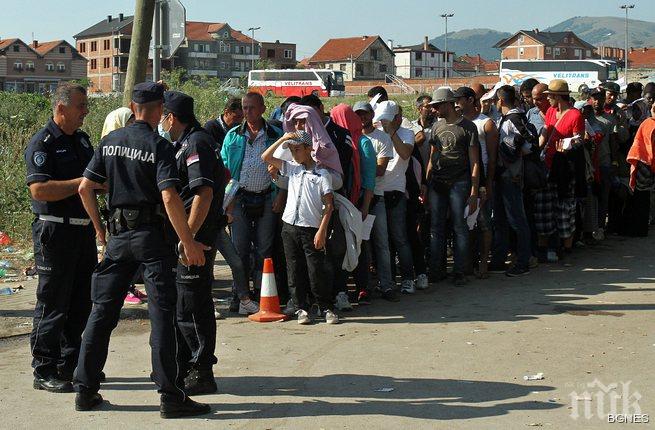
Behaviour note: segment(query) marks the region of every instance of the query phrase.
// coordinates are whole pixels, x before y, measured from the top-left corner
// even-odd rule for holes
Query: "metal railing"
[[[406,83],[400,78],[394,75],[390,74],[385,74],[385,82],[389,83],[399,88],[402,93],[416,93],[415,89]]]

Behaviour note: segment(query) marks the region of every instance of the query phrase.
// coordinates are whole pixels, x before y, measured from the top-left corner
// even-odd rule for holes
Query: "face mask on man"
[[[163,126],[163,123],[167,117],[165,117],[158,125],[158,132],[160,136],[172,143],[173,142],[172,138],[170,134],[170,128],[169,130],[165,130]]]

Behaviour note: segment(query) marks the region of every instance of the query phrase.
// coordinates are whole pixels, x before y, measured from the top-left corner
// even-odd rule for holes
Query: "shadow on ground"
[[[516,410],[549,410],[563,407],[559,403],[528,400],[518,400],[534,391],[545,392],[555,390],[552,386],[538,385],[522,385],[513,383],[446,379],[397,378],[373,375],[334,374],[317,377],[282,377],[268,376],[218,377],[219,393],[242,397],[263,397],[271,400],[267,402],[220,403],[212,405],[215,413],[212,417],[224,419],[228,413],[233,419],[263,419],[272,418],[365,415],[379,415],[444,420],[474,418],[505,415]],[[101,390],[106,393],[113,390],[155,389],[154,385],[146,378],[110,378],[102,385]],[[159,408],[149,406],[104,404],[103,409],[126,411],[153,411]],[[305,398],[300,402],[288,402],[286,398],[295,396]],[[199,397],[195,400],[211,402],[211,398]],[[394,391],[375,391],[387,388]]]

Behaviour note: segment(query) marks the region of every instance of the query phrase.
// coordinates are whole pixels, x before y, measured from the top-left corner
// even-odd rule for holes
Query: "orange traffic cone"
[[[273,266],[273,262],[271,258],[266,258],[263,267],[260,304],[260,311],[248,317],[250,320],[258,322],[271,322],[285,320],[289,317],[281,313],[280,305],[276,285]]]

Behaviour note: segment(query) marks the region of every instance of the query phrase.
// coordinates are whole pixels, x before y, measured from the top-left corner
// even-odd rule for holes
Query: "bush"
[[[25,172],[24,151],[32,136],[45,125],[48,119],[52,116],[50,99],[40,94],[12,93],[0,91],[0,231],[8,232],[13,239],[21,241],[30,239],[30,227],[33,217],[31,211],[28,189],[25,183]],[[222,83],[216,79],[186,79],[184,71],[178,70],[164,76],[171,89],[182,91],[194,97],[196,115],[201,124],[218,115],[229,98],[238,94],[231,94],[222,89]],[[92,144],[96,145],[99,141],[105,117],[111,111],[121,106],[121,97],[111,96],[89,97],[89,112],[82,129],[89,134]],[[393,97],[403,106],[405,117],[415,118],[416,113],[412,103],[416,96]],[[339,103],[353,104],[366,96],[324,99],[325,106],[327,110]],[[282,98],[266,97],[267,115],[282,102]]]

